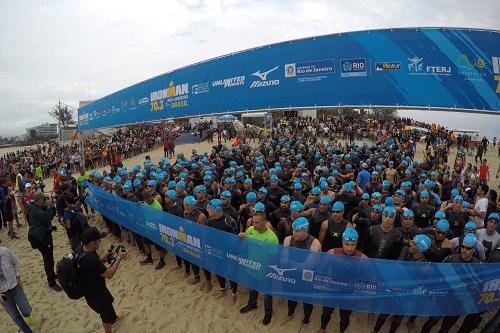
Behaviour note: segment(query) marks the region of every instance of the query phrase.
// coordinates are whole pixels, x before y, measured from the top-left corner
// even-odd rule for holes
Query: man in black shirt
[[[340,200],[334,203],[332,210],[332,214],[330,218],[326,220],[321,223],[321,227],[319,233],[319,240],[322,245],[322,251],[325,252],[333,248],[337,248],[342,247],[342,234],[345,230],[349,223],[348,221],[343,218],[344,214],[344,205]]]
[[[226,190],[221,193],[220,198],[223,208],[223,212],[225,215],[229,215],[231,217],[235,220],[239,219],[238,218],[238,212],[231,204],[231,199],[232,195],[231,192],[230,192]]]
[[[207,208],[209,216],[208,221],[208,226],[222,231],[231,233],[237,235],[239,232],[239,227],[236,221],[230,216],[224,213],[221,200],[217,199],[212,199],[208,205]],[[219,290],[222,292],[221,297],[225,296],[226,285],[226,281],[224,277],[216,275],[217,279],[219,283]],[[236,301],[236,295],[238,284],[230,280],[230,284],[232,293],[232,301],[234,305]],[[207,282],[205,285],[205,291],[208,292],[211,290],[211,283]]]
[[[401,232],[401,233],[403,237],[403,243],[405,247],[410,247],[413,241],[414,236],[418,234],[419,233],[419,229],[415,227],[414,222],[414,215],[413,211],[409,209],[405,209],[402,215],[402,223],[401,221],[402,226],[396,229]]]
[[[278,224],[283,220],[289,220],[291,215],[290,208],[290,197],[287,195],[283,195],[280,200],[280,205],[271,215],[271,223],[275,231],[276,229],[277,231]]]
[[[474,257],[474,251],[477,241],[477,237],[471,233],[467,233],[463,240],[459,254],[449,255],[443,261],[443,263],[459,263],[461,264],[480,263],[479,259]],[[470,314],[465,317],[461,328],[456,332],[470,332],[479,326],[482,319],[482,313],[473,313],[475,314]],[[456,323],[460,316],[447,316],[443,317],[443,321],[439,332],[449,332],[454,324]],[[429,318],[422,328],[422,332],[428,332],[437,324],[441,317],[429,317]]]
[[[401,232],[393,227],[396,214],[394,207],[388,206],[384,208],[383,213],[382,221],[380,225],[371,226],[368,230],[366,239],[363,247],[364,251],[363,252],[370,258],[387,259],[394,260],[398,258],[403,246],[403,238]]]
[[[100,232],[94,227],[90,227],[84,231],[82,236],[83,252],[80,256],[78,272],[82,282],[85,300],[90,307],[101,316],[103,328],[106,333],[112,333],[112,328],[122,317],[117,316],[112,303],[114,299],[109,290],[107,289],[105,279],[109,279],[113,278],[122,260],[128,256],[126,249],[119,253],[112,265],[108,268],[103,264],[107,259],[107,255],[100,259],[96,252],[100,246],[100,240],[107,235]]]

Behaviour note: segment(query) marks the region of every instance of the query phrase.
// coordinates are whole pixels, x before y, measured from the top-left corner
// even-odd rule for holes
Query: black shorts
[[[113,306],[112,301],[108,299],[104,299],[106,300],[87,300],[87,302],[90,308],[100,315],[101,319],[103,323],[112,324],[116,321],[117,317],[116,313]]]

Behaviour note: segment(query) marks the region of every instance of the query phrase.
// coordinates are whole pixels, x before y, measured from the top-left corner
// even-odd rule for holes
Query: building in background
[[[44,123],[42,124],[34,127],[28,128],[26,130],[28,138],[31,138],[36,132],[36,137],[41,139],[42,138],[46,139],[57,138],[58,135],[57,124],[53,123]]]

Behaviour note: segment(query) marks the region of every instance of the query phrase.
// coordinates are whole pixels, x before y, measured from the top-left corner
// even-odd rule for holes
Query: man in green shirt
[[[272,230],[268,228],[269,222],[266,217],[265,207],[263,203],[257,202],[254,207],[255,212],[252,218],[252,225],[247,229],[245,233],[240,233],[239,237],[243,239],[250,238],[260,241],[262,241],[278,245],[278,239],[276,235]],[[257,308],[258,291],[254,290],[249,290],[249,297],[248,304],[240,310],[240,313],[246,313]],[[272,296],[268,295],[264,296],[265,315],[262,323],[267,326],[270,322],[272,317]]]

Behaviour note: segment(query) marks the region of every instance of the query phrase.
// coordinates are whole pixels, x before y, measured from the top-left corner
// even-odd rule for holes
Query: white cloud
[[[497,14],[500,8],[499,0],[469,1],[449,1],[427,0],[409,2],[396,0],[370,1],[297,0],[279,1],[198,0],[154,1],[93,0],[87,1],[28,1],[2,0],[0,4],[0,94],[0,135],[4,136],[23,133],[25,127],[51,120],[47,113],[59,99],[76,107],[78,100],[101,97],[119,89],[184,65],[248,48],[286,40],[345,31],[406,26],[466,26],[482,28],[500,29]]]

